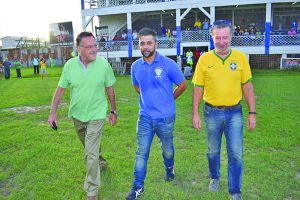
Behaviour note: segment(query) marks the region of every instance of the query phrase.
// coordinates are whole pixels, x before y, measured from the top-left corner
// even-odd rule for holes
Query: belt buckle
[[[225,110],[226,108],[226,106],[217,106],[216,105],[217,109]]]

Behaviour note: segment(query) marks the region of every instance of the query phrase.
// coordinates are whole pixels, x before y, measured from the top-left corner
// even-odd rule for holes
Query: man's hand
[[[201,120],[199,114],[200,113],[196,113],[192,115],[192,118],[193,128],[197,129],[201,129]]]
[[[255,129],[256,125],[256,115],[254,114],[249,114],[249,115],[247,119],[247,123],[248,131],[253,131],[251,130]]]
[[[112,113],[110,113],[109,118],[109,122],[113,127],[117,122],[117,115]]]
[[[55,130],[56,129],[57,129],[58,124],[57,119],[56,113],[50,113],[49,117],[48,118],[48,124],[51,125],[49,126]],[[56,126],[54,127],[53,123],[54,125],[54,122]]]

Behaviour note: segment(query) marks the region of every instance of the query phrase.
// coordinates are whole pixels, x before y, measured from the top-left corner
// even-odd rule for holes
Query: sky
[[[74,35],[76,35],[82,30],[81,19],[81,0],[0,0],[0,38],[7,36],[27,37],[36,38],[44,38],[49,40],[49,24],[54,23],[72,21],[73,23]]]

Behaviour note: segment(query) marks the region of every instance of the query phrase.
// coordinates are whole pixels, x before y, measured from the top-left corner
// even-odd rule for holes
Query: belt
[[[213,108],[219,109],[223,109],[223,110],[227,109],[231,109],[235,108],[241,104],[239,102],[238,104],[231,106],[215,106],[206,102],[205,101],[205,105]]]

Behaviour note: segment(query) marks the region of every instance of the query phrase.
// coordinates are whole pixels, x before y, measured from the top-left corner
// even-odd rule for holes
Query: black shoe
[[[170,181],[174,180],[175,176],[174,167],[172,166],[173,167],[168,167],[166,170],[165,182],[166,181]]]
[[[144,193],[144,189],[143,188],[133,187],[129,193],[127,194],[126,199],[127,200],[131,200],[139,198],[137,197],[143,194]]]

